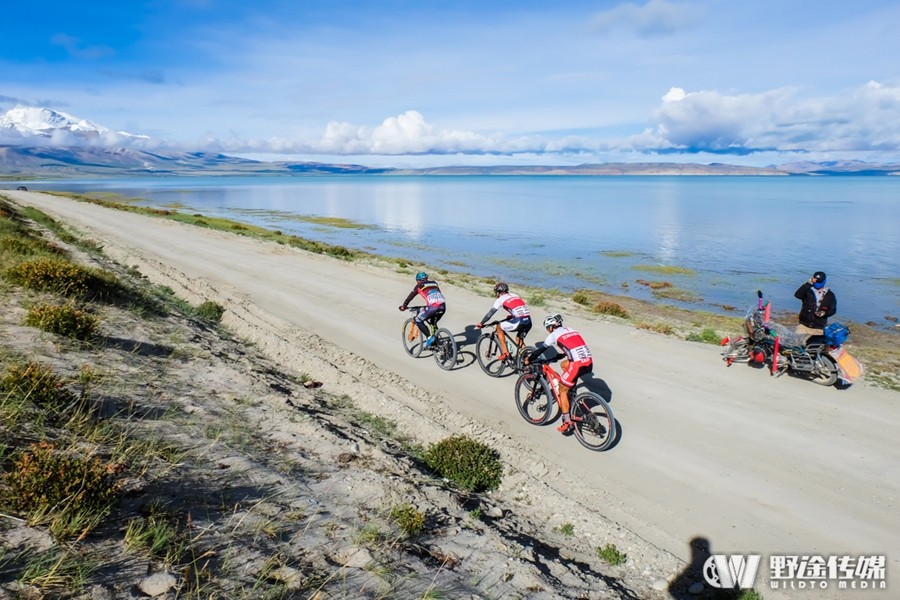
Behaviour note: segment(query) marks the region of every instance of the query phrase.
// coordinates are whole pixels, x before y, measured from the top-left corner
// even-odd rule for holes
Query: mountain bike
[[[448,329],[438,327],[433,318],[426,321],[431,333],[435,338],[435,342],[427,349],[431,350],[435,361],[440,368],[446,370],[452,369],[457,364],[458,346],[453,335]],[[405,351],[414,358],[418,358],[425,349],[426,339],[416,323],[413,316],[403,322],[402,339]],[[411,306],[406,309],[416,315],[426,308],[423,306]]]
[[[515,401],[520,414],[528,422],[537,425],[544,425],[551,421],[554,403],[561,408],[558,392],[561,376],[545,361],[539,361],[525,366],[515,385]],[[616,422],[611,407],[602,397],[592,391],[582,391],[576,394],[572,388],[569,413],[576,439],[585,447],[594,451],[602,451],[608,449],[615,441],[617,430]]]
[[[479,364],[486,374],[492,377],[500,377],[506,370],[511,370],[517,373],[521,372],[523,359],[526,355],[524,337],[519,331],[515,336],[515,342],[511,341],[512,334],[504,332],[505,348],[500,344],[500,324],[504,320],[496,320],[483,325],[484,330],[494,325],[493,330],[483,332],[476,342],[476,356]]]

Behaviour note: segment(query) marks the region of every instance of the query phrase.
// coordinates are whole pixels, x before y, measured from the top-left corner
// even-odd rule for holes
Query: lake
[[[186,212],[220,216],[316,240],[457,271],[568,292],[586,288],[697,309],[738,314],[755,302],[755,290],[762,289],[778,311],[799,309],[792,292],[816,270],[826,271],[839,303],[836,319],[894,326],[886,317],[900,317],[900,177],[833,176],[829,177],[772,177],[408,176],[342,175],[285,177],[169,177],[25,182],[31,190],[102,191],[139,199],[138,204],[155,207],[174,206]],[[364,227],[341,227],[315,221],[321,217],[343,219]],[[651,290],[667,282],[671,287]]]

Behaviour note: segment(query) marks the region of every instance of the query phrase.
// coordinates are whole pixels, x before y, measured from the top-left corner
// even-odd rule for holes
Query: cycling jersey
[[[516,294],[507,292],[498,297],[493,306],[493,311],[499,310],[501,307],[508,311],[511,317],[516,318],[530,318],[530,313],[526,304],[522,298]]]
[[[561,353],[565,354],[570,363],[577,363],[579,366],[592,364],[592,355],[581,334],[573,329],[563,326],[555,329],[548,336],[544,342],[544,346],[553,346]]]
[[[439,288],[438,284],[431,280],[424,280],[417,283],[413,290],[407,297],[403,303],[403,306],[408,306],[417,293],[420,296],[428,307],[436,307],[445,304],[446,300]]]

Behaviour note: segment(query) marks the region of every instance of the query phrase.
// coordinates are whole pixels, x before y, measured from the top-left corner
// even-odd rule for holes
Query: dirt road
[[[786,377],[776,378],[739,364],[727,369],[718,358],[719,347],[687,342],[599,319],[571,303],[536,308],[538,324],[528,340],[541,340],[540,322],[546,312],[559,310],[586,337],[595,357],[595,373],[612,390],[612,405],[623,432],[617,446],[604,453],[591,453],[549,427],[538,428],[525,423],[514,410],[512,378],[489,379],[474,361],[475,323],[493,300],[465,289],[443,284],[449,310],[443,322],[463,345],[460,365],[450,372],[440,371],[430,358],[410,359],[401,348],[399,332],[404,315],[396,309],[413,285],[412,276],[306,253],[279,246],[32,192],[5,192],[22,205],[32,205],[101,242],[110,256],[199,299],[212,299],[227,307],[226,323],[302,372],[313,372],[330,387],[343,386],[352,396],[364,395],[429,440],[458,429],[474,433],[498,448],[522,470],[510,484],[534,491],[540,481],[578,503],[555,508],[563,521],[600,520],[609,531],[621,531],[618,547],[657,548],[688,562],[692,538],[707,538],[715,554],[763,554],[757,585],[768,597],[892,597],[878,593],[837,592],[835,582],[828,591],[777,593],[766,588],[770,555],[887,555],[889,589],[900,587],[900,394],[860,385],[841,391]],[[303,358],[312,348],[322,363]]]

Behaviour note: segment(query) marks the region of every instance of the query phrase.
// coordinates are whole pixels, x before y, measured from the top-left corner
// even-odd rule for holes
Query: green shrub
[[[212,301],[205,301],[197,307],[196,312],[198,316],[208,321],[216,323],[220,322],[225,310],[221,305]]]
[[[620,305],[614,302],[600,301],[593,306],[593,311],[601,314],[605,314],[622,318],[627,319],[629,315],[625,309]]]
[[[41,304],[33,306],[28,312],[25,321],[25,325],[35,327],[45,331],[79,340],[89,340],[94,334],[98,325],[98,319],[92,315],[71,305],[60,305]]]
[[[417,511],[413,506],[407,503],[399,506],[395,506],[391,511],[391,518],[407,536],[417,536],[423,531],[425,523],[425,514]]]
[[[576,303],[582,305],[586,305],[590,304],[591,300],[590,296],[586,292],[582,291],[578,291],[573,295],[572,300]]]
[[[0,381],[0,390],[12,397],[25,401],[29,401],[39,408],[44,408],[58,412],[70,405],[75,399],[73,395],[63,387],[64,383],[62,379],[55,375],[50,367],[34,362],[30,362],[23,365],[11,365]]]
[[[475,492],[495,489],[499,486],[502,476],[502,466],[497,452],[486,445],[463,435],[450,437],[430,446],[426,451],[423,458],[428,466],[440,475],[452,481],[464,489]]]
[[[114,295],[123,293],[113,274],[84,267],[59,258],[39,258],[22,262],[6,271],[5,276],[10,282],[33,290],[57,293],[72,298],[92,298],[109,299]]]
[[[527,299],[527,303],[531,306],[545,306],[547,302],[547,299],[545,295],[539,292],[528,295]]]
[[[606,544],[605,546],[596,548],[595,550],[599,558],[611,565],[618,565],[624,563],[627,559],[627,555],[619,551],[614,544]]]
[[[14,461],[11,470],[3,477],[2,500],[4,505],[23,514],[33,523],[50,523],[51,532],[59,538],[91,530],[107,514],[118,496],[119,487],[112,477],[110,468],[97,458],[91,460],[59,451],[53,444],[42,442],[20,452]]]
[[[87,293],[90,279],[88,270],[65,260],[42,258],[23,262],[7,270],[6,277],[11,282],[33,290],[54,292],[70,297],[76,297],[83,296]]]
[[[0,249],[5,251],[23,256],[29,256],[42,253],[58,255],[61,256],[65,254],[65,250],[51,243],[41,239],[35,239],[19,235],[5,235],[0,240]]]
[[[686,340],[690,341],[699,342],[717,345],[721,344],[721,336],[714,330],[710,328],[704,328],[700,333],[692,332],[686,336]]]

